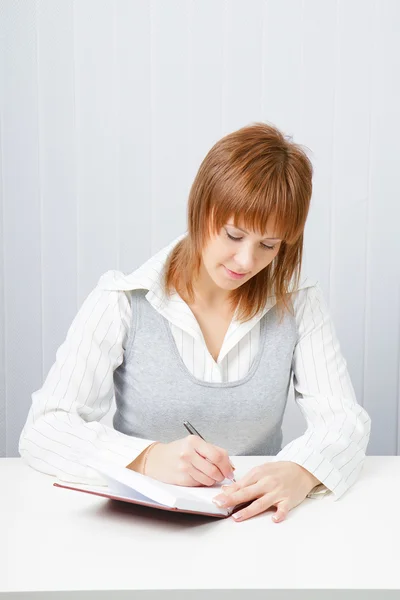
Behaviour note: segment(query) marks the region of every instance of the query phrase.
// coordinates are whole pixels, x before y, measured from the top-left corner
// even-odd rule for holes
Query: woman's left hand
[[[232,515],[235,520],[242,521],[265,511],[272,506],[276,505],[277,509],[272,521],[279,522],[285,519],[289,511],[301,503],[307,495],[320,481],[308,471],[296,463],[287,461],[265,463],[252,469],[242,478],[228,486],[221,486],[222,493],[213,498],[213,502],[225,508],[254,500],[250,505]],[[219,504],[215,501],[225,500],[225,504]]]

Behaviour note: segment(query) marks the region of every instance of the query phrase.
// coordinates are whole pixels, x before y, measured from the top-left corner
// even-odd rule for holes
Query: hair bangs
[[[294,244],[303,233],[305,216],[297,199],[293,197],[287,183],[281,181],[281,178],[265,176],[263,185],[254,190],[254,186],[248,183],[245,178],[227,178],[230,183],[216,185],[213,193],[210,198],[208,221],[212,232],[217,233],[232,217],[235,226],[241,226],[262,236],[266,233],[268,227],[273,227],[273,231],[268,232],[276,237],[289,244]]]

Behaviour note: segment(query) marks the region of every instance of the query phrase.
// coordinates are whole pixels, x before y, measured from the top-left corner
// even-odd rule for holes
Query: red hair
[[[241,286],[231,292],[230,299],[233,310],[238,307],[238,320],[247,321],[263,309],[269,296],[275,295],[278,309],[283,313],[284,307],[288,308],[286,297],[292,278],[296,289],[299,282],[303,251],[303,234],[309,208],[312,191],[312,165],[301,146],[291,141],[275,127],[259,122],[240,129],[223,137],[210,150],[202,162],[191,187],[188,203],[188,235],[178,243],[171,253],[166,264],[164,283],[166,294],[178,289],[188,297],[190,302],[194,302],[193,278],[198,272],[201,262],[202,251],[211,235],[219,232],[231,216],[236,224],[243,223],[246,228],[264,235],[270,216],[275,220],[275,232],[282,240],[278,254],[270,264]]]

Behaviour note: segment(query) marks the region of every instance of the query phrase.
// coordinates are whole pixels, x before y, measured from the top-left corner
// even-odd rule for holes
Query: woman
[[[211,485],[233,476],[229,455],[272,455],[272,461],[253,469],[214,498],[228,506],[249,501],[248,506],[232,517],[242,521],[275,505],[274,521],[279,522],[306,497],[331,491],[337,500],[354,482],[361,471],[370,434],[370,417],[357,401],[320,286],[307,279],[300,280],[304,231],[312,190],[312,166],[304,151],[273,127],[258,122],[221,138],[205,156],[191,188],[188,206],[188,231],[130,275],[114,271],[105,272],[78,312],[42,388],[33,394],[31,408],[20,438],[19,452],[32,467],[67,481],[105,484],[96,472],[85,466],[85,456],[93,454],[163,481],[186,486]],[[296,400],[308,424],[305,433],[282,448],[281,426],[292,374]],[[97,422],[109,411],[114,394],[117,408],[112,429]],[[206,439],[184,432],[184,420],[191,422]]]

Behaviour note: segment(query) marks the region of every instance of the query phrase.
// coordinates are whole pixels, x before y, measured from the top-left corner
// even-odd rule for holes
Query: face
[[[202,253],[203,265],[209,276],[218,287],[227,290],[234,290],[250,279],[271,263],[278,253],[281,245],[281,240],[274,231],[274,223],[271,219],[267,225],[267,230],[262,235],[248,230],[240,222],[236,228],[231,217],[218,233],[212,236]]]

